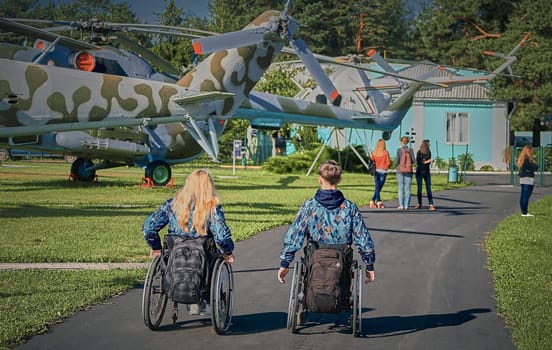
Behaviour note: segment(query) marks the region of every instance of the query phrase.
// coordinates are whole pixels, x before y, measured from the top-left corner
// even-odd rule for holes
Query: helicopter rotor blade
[[[178,70],[173,67],[170,63],[164,60],[146,48],[140,45],[135,41],[128,38],[122,35],[118,34],[116,38],[122,45],[137,53],[142,56],[146,60],[160,68],[164,72],[173,75],[178,76],[179,74]]]
[[[292,40],[290,42],[291,47],[294,49],[301,60],[318,84],[325,95],[331,102],[334,106],[339,106],[341,101],[341,95],[339,94],[337,89],[324,71],[319,63],[313,55],[304,40],[300,39]]]

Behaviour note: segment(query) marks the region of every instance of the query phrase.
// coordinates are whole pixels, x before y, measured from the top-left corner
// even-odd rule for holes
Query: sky
[[[129,3],[132,10],[140,20],[151,24],[156,23],[157,14],[162,13],[168,4],[168,0],[126,0],[125,2]],[[175,5],[185,11],[189,11],[200,17],[205,17],[209,15],[208,6],[208,0],[175,0]],[[55,5],[56,4],[72,3],[72,0],[54,0]],[[43,5],[43,4],[47,3],[47,0],[40,0],[39,3]],[[116,2],[122,2],[121,0]]]
[[[138,18],[149,23],[156,23],[156,14],[162,13],[168,4],[167,0],[132,0],[128,2]],[[206,17],[209,15],[208,4],[208,0],[175,0],[175,5],[185,11],[189,11],[199,17]]]
[[[168,4],[168,0],[126,0],[126,2],[130,4],[132,9],[136,15],[142,22],[146,22],[152,24],[156,23],[157,14],[162,13]],[[199,17],[205,17],[209,16],[208,4],[209,0],[174,0],[177,7],[181,8],[185,11],[189,11]],[[420,0],[407,0],[407,3],[419,10],[419,6]],[[53,0],[57,4],[73,2],[71,0]],[[40,0],[39,3],[44,4],[48,1],[46,0]]]

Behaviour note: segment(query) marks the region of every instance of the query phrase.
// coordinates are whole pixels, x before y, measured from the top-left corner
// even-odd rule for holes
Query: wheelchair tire
[[[297,333],[297,327],[302,323],[303,301],[302,293],[303,285],[303,263],[298,261],[294,265],[294,271],[291,286],[289,303],[288,308],[287,328],[291,330],[291,333]]]
[[[357,261],[354,261],[352,267],[353,282],[352,285],[352,294],[353,302],[351,313],[352,311],[352,321],[351,319],[352,327],[352,333],[354,337],[359,337],[362,333],[362,293],[362,266],[359,265]]]
[[[142,313],[144,322],[147,327],[152,330],[157,330],[162,322],[168,298],[166,294],[163,292],[162,287],[163,272],[161,260],[161,255],[157,255],[152,261],[148,270],[143,290],[142,303]]]
[[[211,303],[211,317],[213,328],[217,334],[225,334],[228,330],[230,326],[233,312],[233,292],[234,284],[231,264],[226,263],[222,258],[218,258],[214,264],[211,282],[211,293],[210,297]]]

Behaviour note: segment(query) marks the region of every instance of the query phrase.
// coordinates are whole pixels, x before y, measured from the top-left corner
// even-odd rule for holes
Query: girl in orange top
[[[385,139],[379,139],[376,144],[375,148],[371,154],[371,158],[375,163],[376,171],[374,176],[375,180],[375,188],[373,196],[370,202],[370,208],[383,208],[385,207],[380,197],[380,193],[385,183],[388,170],[391,164],[390,156],[386,148]]]

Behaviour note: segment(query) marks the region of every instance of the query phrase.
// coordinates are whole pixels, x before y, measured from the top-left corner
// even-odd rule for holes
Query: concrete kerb
[[[123,269],[141,269],[149,267],[150,263],[0,263],[0,270],[17,270],[40,269],[65,270],[100,270]]]

